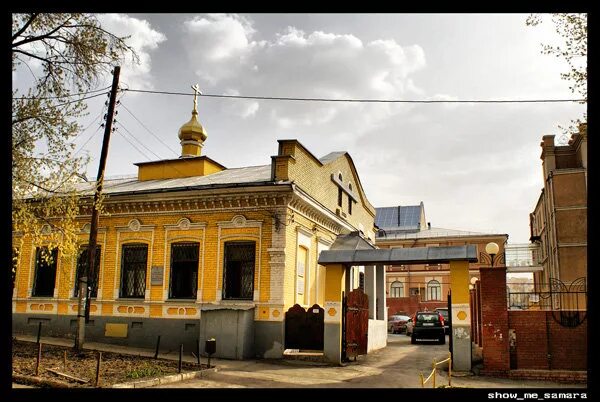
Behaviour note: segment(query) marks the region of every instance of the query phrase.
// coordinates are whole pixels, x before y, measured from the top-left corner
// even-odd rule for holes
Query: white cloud
[[[254,101],[249,102],[245,100],[230,99],[230,101],[224,104],[223,108],[226,112],[235,116],[241,117],[244,119],[255,116],[260,106],[258,102]],[[224,91],[223,95],[234,96],[238,96],[241,94],[238,90],[230,88]]]
[[[153,29],[148,21],[135,18],[120,14],[100,14],[98,18],[104,29],[118,36],[131,36],[127,39],[127,43],[135,49],[139,58],[139,64],[133,63],[129,57],[122,66],[122,72],[120,81],[131,87],[149,89],[153,88],[153,80],[151,74],[151,57],[150,52],[156,49],[159,45],[167,39],[165,35]]]
[[[424,50],[418,45],[402,46],[392,39],[374,40],[366,43],[352,34],[342,34],[320,31],[306,32],[291,26],[269,38],[261,41],[252,40],[256,33],[251,20],[235,15],[220,14],[192,18],[184,23],[186,33],[183,44],[191,64],[199,66],[196,72],[204,89],[224,94],[224,88],[235,87],[239,94],[316,98],[350,98],[397,99],[422,95],[421,91],[410,76],[426,66]],[[359,134],[376,128],[396,113],[405,113],[411,108],[402,105],[313,102],[270,102],[259,108],[257,102],[239,101],[248,103],[247,108],[238,108],[237,114],[244,117],[261,115],[270,119],[272,126],[291,132],[305,132],[308,137],[325,135],[342,139],[345,133]]]

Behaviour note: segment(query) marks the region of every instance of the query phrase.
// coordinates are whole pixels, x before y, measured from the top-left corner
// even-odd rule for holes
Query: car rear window
[[[417,317],[417,321],[422,322],[438,322],[439,320],[439,315],[436,313],[432,313],[430,314],[418,314]]]

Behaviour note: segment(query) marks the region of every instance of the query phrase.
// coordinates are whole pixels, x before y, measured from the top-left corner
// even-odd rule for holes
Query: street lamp
[[[499,249],[499,248],[498,244],[494,242],[491,242],[487,244],[485,248],[486,253],[490,255],[491,257],[491,266],[493,267],[494,260],[494,256],[498,253]]]

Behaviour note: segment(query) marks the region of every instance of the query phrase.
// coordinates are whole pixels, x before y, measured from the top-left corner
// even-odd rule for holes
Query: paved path
[[[218,372],[209,374],[207,378],[191,380],[160,386],[164,388],[299,388],[325,387],[332,388],[420,388],[419,372],[428,375],[431,370],[432,360],[440,361],[448,356],[448,345],[420,344],[411,346],[410,338],[403,335],[388,335],[388,347],[376,351],[366,356],[360,356],[356,362],[352,362],[343,367],[323,366],[300,362],[275,360],[237,361],[221,361]],[[548,381],[514,380],[471,375],[452,378],[452,386],[475,388],[585,388],[585,384],[567,384]],[[437,385],[448,384],[447,371],[438,371]]]

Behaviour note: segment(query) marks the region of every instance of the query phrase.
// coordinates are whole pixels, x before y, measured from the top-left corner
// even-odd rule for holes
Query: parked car
[[[450,333],[450,322],[449,317],[448,308],[437,308],[434,310],[441,314],[444,320],[445,335],[449,335]]]
[[[410,319],[410,317],[403,315],[393,315],[388,318],[388,332],[395,334],[404,332],[406,329],[406,324]]]
[[[445,337],[444,320],[441,314],[436,311],[424,311],[415,313],[411,337],[411,344],[415,344],[417,340],[437,340],[439,344],[445,344]]]

